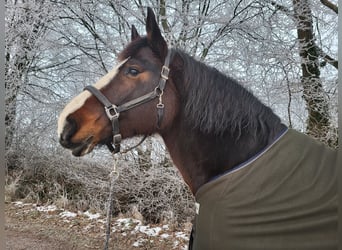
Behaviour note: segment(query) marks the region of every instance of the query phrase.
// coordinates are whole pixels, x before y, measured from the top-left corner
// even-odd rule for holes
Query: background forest
[[[74,1],[60,0],[6,0],[5,94],[6,156],[7,163],[6,182],[6,200],[22,199],[42,203],[54,203],[64,207],[73,207],[80,210],[91,209],[104,210],[108,192],[108,178],[112,165],[112,158],[105,148],[96,150],[85,158],[75,158],[59,145],[57,135],[57,118],[64,105],[87,85],[92,84],[115,65],[117,56],[130,39],[130,28],[133,23],[141,34],[145,34],[146,7],[153,7],[164,36],[170,45],[181,48],[196,58],[236,79],[279,115],[285,124],[320,140],[332,147],[337,147],[337,77],[338,73],[337,52],[337,27],[338,13],[337,0],[262,0],[234,0],[230,1],[216,0],[78,0]],[[159,137],[153,136],[137,149],[120,157],[120,175],[115,190],[115,213],[138,210],[147,221],[171,220],[175,222],[182,222],[192,219],[193,209],[193,198],[171,162]],[[134,143],[136,139],[131,139],[126,145]]]

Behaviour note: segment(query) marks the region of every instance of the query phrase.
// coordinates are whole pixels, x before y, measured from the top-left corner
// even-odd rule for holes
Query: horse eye
[[[128,68],[127,73],[128,74],[132,76],[136,76],[140,73],[137,69],[133,68]]]

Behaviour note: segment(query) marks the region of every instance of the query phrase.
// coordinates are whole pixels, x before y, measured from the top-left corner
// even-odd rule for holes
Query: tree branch
[[[338,6],[328,0],[321,0],[321,3],[332,10],[337,14],[338,14]]]
[[[293,11],[286,7],[277,3],[274,1],[269,1],[270,4],[275,7],[275,12],[279,10],[286,14],[288,16],[292,18],[293,18],[294,13],[293,12]]]
[[[331,57],[324,52],[323,51],[322,49],[317,46],[316,45],[316,49],[317,49],[320,56],[320,57],[324,59],[324,61],[325,61],[330,64],[337,69],[338,69],[338,61],[335,59]]]

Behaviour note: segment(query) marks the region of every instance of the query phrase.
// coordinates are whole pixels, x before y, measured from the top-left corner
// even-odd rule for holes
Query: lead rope
[[[106,236],[104,250],[108,250],[110,237],[111,229],[111,221],[113,209],[114,191],[114,184],[116,180],[117,180],[119,176],[119,172],[117,170],[117,155],[116,157],[114,153],[112,153],[113,161],[113,169],[109,176],[110,176],[110,190],[108,199],[107,210],[106,230]]]

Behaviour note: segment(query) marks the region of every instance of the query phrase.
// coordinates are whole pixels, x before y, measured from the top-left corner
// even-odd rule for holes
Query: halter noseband
[[[120,133],[119,122],[119,117],[120,113],[131,109],[135,107],[153,100],[158,97],[159,101],[157,105],[157,114],[158,120],[157,125],[159,129],[163,120],[164,112],[164,105],[162,101],[162,97],[164,92],[165,86],[168,79],[169,71],[170,71],[169,67],[171,55],[171,50],[168,50],[166,58],[160,74],[161,76],[157,85],[154,90],[140,97],[136,98],[121,105],[117,106],[109,101],[98,89],[93,86],[89,85],[84,88],[84,90],[88,90],[90,92],[104,105],[105,111],[107,116],[111,122],[112,126],[112,133],[113,137],[112,142],[106,145],[113,154],[120,152],[120,145],[122,138]],[[138,145],[147,137],[145,136],[141,142]]]

